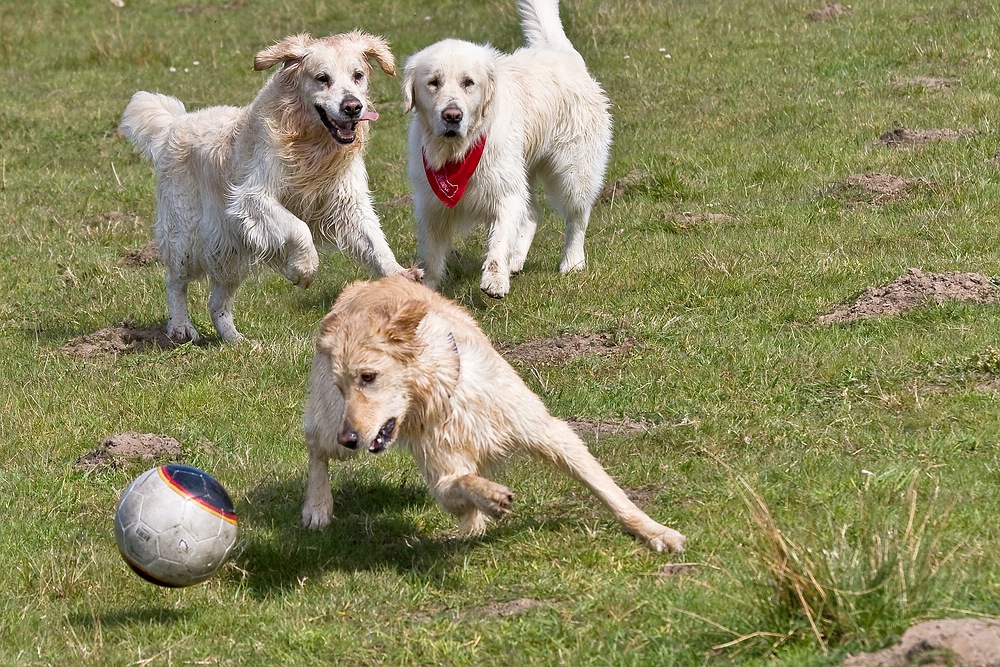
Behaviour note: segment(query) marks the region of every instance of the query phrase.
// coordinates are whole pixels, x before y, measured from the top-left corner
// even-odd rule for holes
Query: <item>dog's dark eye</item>
[[[364,79],[364,73],[360,71],[356,71],[353,76],[353,79],[355,83],[361,83]]]
[[[429,81],[428,82],[428,86],[432,89],[437,90],[440,86],[440,79],[439,79],[435,77]]]
[[[466,77],[462,82],[462,86],[467,89],[472,87],[476,84],[473,80],[473,79]]]
[[[363,384],[370,384],[374,382],[378,375],[374,372],[368,371],[360,373],[360,379]]]
[[[314,77],[317,82],[321,84],[325,85],[329,84],[331,80],[328,74],[324,73],[320,73]]]

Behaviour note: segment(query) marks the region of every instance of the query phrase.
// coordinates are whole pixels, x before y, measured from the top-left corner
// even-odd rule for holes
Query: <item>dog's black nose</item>
[[[460,108],[452,106],[447,106],[441,113],[442,120],[448,123],[460,123],[463,118],[463,113]]]
[[[359,434],[354,429],[346,429],[338,433],[337,440],[340,445],[352,450],[357,448],[359,440]]]
[[[349,96],[343,99],[340,106],[341,113],[350,118],[359,118],[362,112],[363,104],[357,97]]]

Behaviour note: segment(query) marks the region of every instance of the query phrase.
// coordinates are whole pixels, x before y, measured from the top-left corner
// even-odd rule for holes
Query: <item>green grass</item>
[[[148,241],[154,212],[153,172],[116,131],[122,109],[137,88],[177,95],[190,107],[249,102],[265,77],[250,70],[254,52],[291,32],[325,34],[359,27],[388,37],[399,60],[439,38],[457,36],[511,49],[521,42],[513,1],[344,4],[319,1],[90,2],[45,0],[0,7],[0,370],[0,595],[0,664],[440,665],[568,665],[837,664],[847,652],[881,647],[916,620],[943,615],[999,613],[997,396],[999,312],[994,305],[948,303],[881,320],[823,327],[817,317],[912,268],[997,274],[996,76],[992,48],[998,10],[987,2],[858,3],[840,20],[813,23],[807,15],[821,3],[563,0],[566,29],[612,98],[616,132],[608,179],[639,173],[639,181],[593,212],[586,273],[560,277],[561,223],[550,214],[508,299],[490,303],[477,290],[482,236],[458,244],[463,257],[444,291],[468,307],[494,341],[513,344],[562,332],[611,332],[637,341],[629,354],[516,367],[556,415],[605,420],[627,417],[654,425],[647,434],[602,436],[592,449],[624,487],[643,489],[647,511],[690,537],[683,556],[655,555],[638,547],[584,491],[547,469],[516,461],[502,475],[517,493],[516,512],[475,543],[452,540],[452,521],[431,502],[407,456],[396,453],[343,466],[333,472],[337,521],[323,534],[304,533],[296,524],[304,487],[305,454],[300,422],[313,328],[346,282],[366,275],[336,252],[323,255],[320,279],[307,291],[295,290],[270,271],[244,285],[236,321],[255,345],[196,347],[79,359],[59,351],[71,339],[126,321],[147,329],[162,325],[166,316],[161,267],[123,268],[118,258]],[[142,466],[78,473],[72,463],[108,435],[130,430],[166,434],[183,442],[184,460],[213,472],[233,494],[242,523],[238,551],[223,573],[191,590],[160,590],[131,575],[116,552],[110,525],[115,499]],[[368,155],[371,184],[379,203],[407,195],[399,79],[377,76],[372,93],[382,112]],[[873,203],[840,188],[849,174],[883,172],[927,181],[893,202]],[[974,137],[909,149],[879,147],[877,137],[896,127],[976,129]],[[416,260],[412,211],[380,204],[385,230],[402,263]],[[961,82],[943,91],[893,85],[914,76],[953,77]],[[734,221],[677,225],[676,215],[683,212],[728,214]],[[207,333],[204,285],[191,290],[195,321]],[[519,614],[496,614],[497,605],[525,599],[535,604]]]

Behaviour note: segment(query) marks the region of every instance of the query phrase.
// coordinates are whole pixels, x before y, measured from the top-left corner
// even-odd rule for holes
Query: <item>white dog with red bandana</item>
[[[509,291],[511,274],[522,270],[541,214],[534,190],[537,181],[545,186],[550,200],[566,218],[566,238],[560,269],[564,273],[585,267],[584,239],[592,208],[602,188],[611,142],[611,122],[608,98],[568,39],[560,22],[557,0],[517,0],[527,46],[507,55],[491,47],[448,38],[411,55],[404,66],[403,93],[405,110],[415,110],[410,126],[408,174],[412,185],[420,255],[427,285],[435,289],[441,282],[454,235],[470,231],[481,219],[489,224],[489,240],[480,289],[493,298],[503,298]]]

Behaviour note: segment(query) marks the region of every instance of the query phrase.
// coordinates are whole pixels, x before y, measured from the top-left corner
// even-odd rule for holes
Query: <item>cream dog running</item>
[[[490,473],[512,454],[524,453],[547,461],[591,490],[609,509],[625,529],[654,551],[682,551],[685,536],[651,519],[632,502],[608,474],[566,422],[552,417],[538,396],[529,389],[463,309],[429,289],[400,275],[372,282],[356,282],[347,287],[318,327],[304,425],[309,457],[307,490],[301,519],[304,527],[318,529],[329,525],[333,511],[328,459],[344,459],[364,450],[377,454],[396,441],[409,449],[433,496],[443,508],[457,517],[462,535],[476,535],[484,532],[487,519],[509,513],[514,495],[508,488],[489,479]]]

